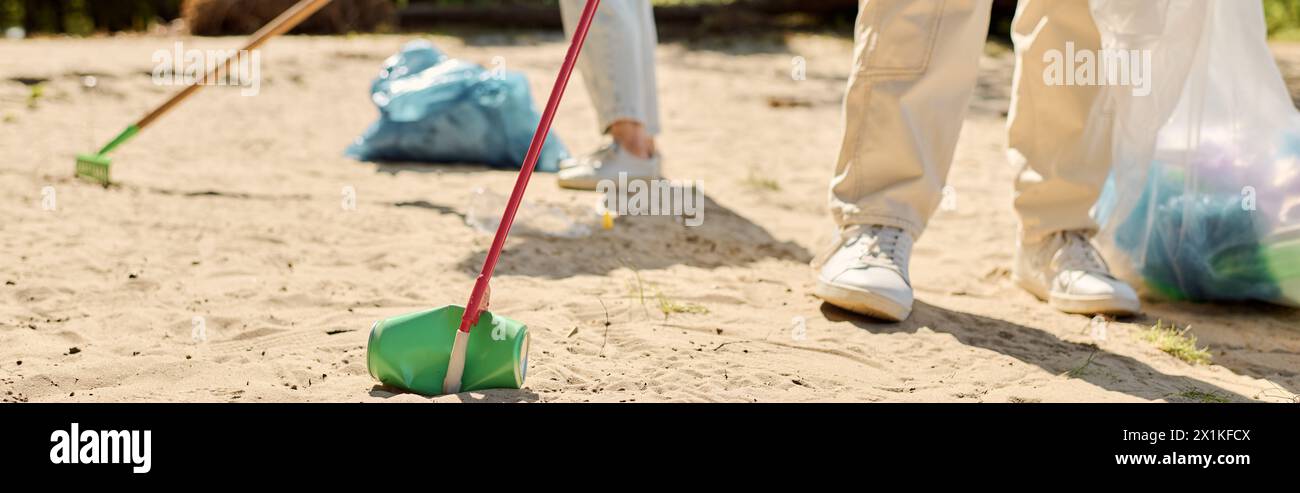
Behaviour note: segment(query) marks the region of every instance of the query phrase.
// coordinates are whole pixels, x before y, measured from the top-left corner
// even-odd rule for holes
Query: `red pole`
[[[575,31],[559,74],[550,95],[538,127],[534,135],[491,246],[475,284],[459,327],[460,331],[467,333],[478,320],[490,280],[523,197],[562,97],[586,37],[600,0],[587,0],[580,21]]]

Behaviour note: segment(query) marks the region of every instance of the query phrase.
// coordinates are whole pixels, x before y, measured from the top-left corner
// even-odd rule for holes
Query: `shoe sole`
[[[1028,292],[1058,310],[1069,314],[1126,316],[1137,315],[1140,311],[1140,301],[1128,302],[1104,296],[1083,296],[1053,295],[1045,292],[1038,286],[1019,276],[1013,276],[1013,281]]]
[[[582,179],[569,179],[557,178],[557,183],[559,187],[567,189],[590,191],[594,191],[596,188],[597,180]]]
[[[814,292],[815,296],[835,306],[860,314],[897,323],[910,317],[911,307],[902,305],[878,294],[863,290],[834,285],[819,278]]]
[[[567,189],[587,191],[595,191],[599,182],[603,180],[585,178],[579,179],[566,179],[557,177],[557,183],[559,187]],[[630,176],[626,179],[629,184],[636,181],[647,181],[658,179],[658,177],[634,177]],[[613,180],[616,185],[618,180]]]

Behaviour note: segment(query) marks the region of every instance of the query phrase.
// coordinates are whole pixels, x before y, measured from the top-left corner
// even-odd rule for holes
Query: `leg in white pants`
[[[654,53],[658,41],[650,0],[611,0],[602,2],[598,9],[577,64],[589,94],[597,110],[599,131],[604,134],[613,123],[622,120],[631,120],[642,124],[651,135],[658,135],[660,128]],[[586,0],[561,0],[560,4],[566,35],[572,36]]]
[[[621,183],[625,180],[654,179],[660,175],[660,158],[654,147],[654,137],[660,130],[654,55],[657,42],[652,7],[649,0],[612,0],[602,2],[591,25],[587,40],[577,64],[598,114],[598,133],[611,135],[611,142],[592,153],[562,162],[556,181],[561,187],[584,190],[595,190],[602,182]],[[584,0],[562,0],[561,5],[566,30],[571,37],[584,4]]]

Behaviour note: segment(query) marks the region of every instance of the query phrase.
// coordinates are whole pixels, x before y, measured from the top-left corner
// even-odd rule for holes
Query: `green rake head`
[[[111,160],[108,156],[108,153],[137,134],[140,129],[138,125],[131,125],[125,129],[115,138],[101,149],[97,154],[78,154],[77,159],[75,173],[77,177],[89,180],[107,186],[110,182],[110,174]]]
[[[110,175],[111,159],[107,156],[100,154],[78,154],[76,164],[76,176],[91,181],[105,185],[110,184]]]

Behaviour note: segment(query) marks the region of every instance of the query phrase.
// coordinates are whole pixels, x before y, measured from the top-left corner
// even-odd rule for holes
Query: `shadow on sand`
[[[526,389],[494,389],[466,392],[457,395],[463,403],[505,403],[540,402],[540,397],[536,392]],[[386,399],[404,394],[419,395],[384,385],[376,384],[369,392],[370,396]],[[433,396],[420,396],[426,399],[433,399]]]
[[[496,275],[514,275],[547,278],[564,278],[582,274],[602,275],[624,267],[643,269],[660,269],[676,265],[710,268],[747,265],[766,259],[779,259],[805,263],[811,260],[812,254],[795,242],[778,240],[760,226],[722,206],[705,196],[704,223],[697,227],[688,227],[670,217],[621,217],[613,231],[597,231],[587,238],[570,239],[512,234],[512,239],[496,270]],[[485,248],[465,257],[456,264],[461,269],[471,272],[479,270],[486,255]],[[423,208],[438,210],[438,205]]]
[[[1179,302],[1147,302],[1144,306],[1144,313],[1134,321],[1142,325],[1154,325],[1157,321],[1181,328],[1191,327],[1201,346],[1208,346],[1212,354],[1214,364],[1227,368],[1236,373],[1270,381],[1292,394],[1300,394],[1300,309],[1262,303],[1201,303]]]
[[[902,323],[886,323],[866,318],[824,303],[820,309],[827,319],[836,322],[847,322],[875,334],[914,333],[923,326],[937,332],[950,334],[963,344],[1004,354],[1057,375],[1067,375],[1111,391],[1120,392],[1146,400],[1163,399],[1174,401],[1189,401],[1180,394],[1190,391],[1213,395],[1236,402],[1249,401],[1255,396],[1244,396],[1212,384],[1188,377],[1164,374],[1144,363],[1133,358],[1108,352],[1093,345],[1065,341],[1048,332],[997,319],[944,309],[917,300],[910,318]]]

